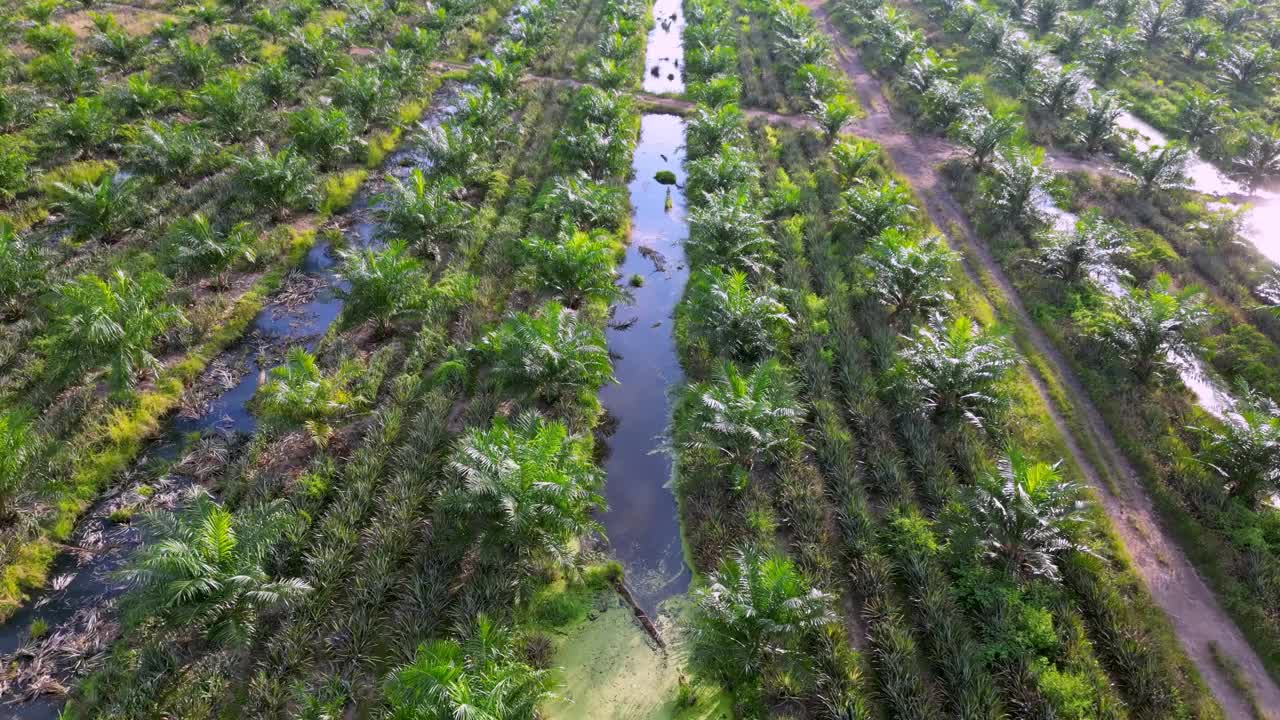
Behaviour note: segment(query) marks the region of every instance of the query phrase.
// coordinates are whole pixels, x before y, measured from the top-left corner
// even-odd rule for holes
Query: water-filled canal
[[[672,460],[661,448],[671,412],[670,388],[679,385],[683,378],[675,345],[672,317],[688,276],[682,246],[687,234],[682,191],[654,180],[659,170],[671,171],[682,186],[685,120],[675,115],[651,114],[642,116],[640,138],[633,161],[634,175],[629,187],[633,216],[630,244],[620,270],[630,297],[618,303],[607,337],[617,383],[603,388],[599,397],[616,425],[607,442],[605,494],[609,508],[601,518],[615,556],[626,568],[628,581],[644,610],[652,615],[661,601],[685,590],[691,577],[684,563],[676,502],[671,488]],[[644,279],[637,288],[627,281],[635,275]]]

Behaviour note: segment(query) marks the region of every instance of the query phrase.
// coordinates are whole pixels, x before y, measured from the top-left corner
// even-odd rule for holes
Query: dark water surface
[[[634,177],[628,188],[634,215],[629,249],[619,270],[632,297],[618,303],[607,337],[617,383],[603,388],[599,398],[616,423],[616,429],[606,442],[609,454],[604,463],[607,479],[604,493],[609,507],[601,518],[616,558],[623,564],[637,600],[651,616],[661,601],[686,591],[691,576],[684,562],[676,501],[670,485],[673,464],[668,454],[660,451],[671,413],[670,389],[683,381],[673,333],[673,314],[688,277],[682,245],[687,233],[683,192],[671,187],[671,210],[665,209],[668,188],[653,179],[658,170],[671,170],[683,186],[685,120],[675,115],[651,114],[642,116],[640,139],[633,159]],[[629,278],[638,274],[645,279],[642,287],[630,287]]]

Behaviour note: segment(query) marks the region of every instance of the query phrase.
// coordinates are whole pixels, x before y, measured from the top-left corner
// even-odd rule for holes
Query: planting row
[[[134,588],[120,604],[124,637],[110,647],[110,661],[79,685],[69,712],[94,717],[212,716],[233,705],[259,716],[384,711],[410,716],[452,715],[462,706],[530,716],[552,686],[546,668],[554,645],[535,625],[559,620],[564,576],[581,585],[577,540],[593,531],[601,481],[590,436],[600,410],[595,391],[611,376],[602,330],[609,302],[618,294],[613,269],[627,225],[623,182],[638,122],[625,96],[590,87],[570,92],[555,83],[522,88],[517,80],[541,50],[537,38],[554,37],[559,10],[547,3],[523,9],[453,103],[458,110],[439,127],[424,132],[411,172],[391,178],[369,208],[374,234],[386,247],[352,248],[341,257],[343,309],[337,323],[309,350],[292,348],[249,404],[260,421],[250,437],[210,433],[184,449],[179,459],[138,467],[132,478],[150,488],[183,477],[212,492],[144,516],[152,538],[126,567]],[[609,1],[601,6],[609,22],[644,31],[644,5]],[[49,657],[60,645],[33,636],[34,657]],[[128,494],[146,508],[152,492]],[[606,582],[593,570],[586,584]]]

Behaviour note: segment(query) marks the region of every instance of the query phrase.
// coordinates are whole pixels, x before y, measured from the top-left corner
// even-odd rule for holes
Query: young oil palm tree
[[[335,105],[351,114],[363,127],[390,119],[394,113],[394,106],[397,95],[394,88],[387,85],[380,74],[370,67],[356,66],[340,71],[331,82]]]
[[[107,15],[112,21],[99,28],[92,38],[92,46],[97,54],[108,64],[120,68],[125,68],[133,64],[135,59],[146,44],[144,39],[135,37],[115,23],[113,16]]]
[[[74,184],[55,183],[53,187],[58,192],[57,207],[61,213],[61,225],[67,228],[76,240],[111,240],[135,226],[141,220],[139,186],[140,181],[114,173],[103,173],[97,181],[83,181]]]
[[[940,315],[918,330],[901,352],[901,371],[907,387],[919,401],[922,410],[935,418],[960,419],[979,425],[1000,409],[1005,402],[1000,385],[1018,360],[1007,343],[963,315],[946,321]]]
[[[1077,222],[1074,232],[1057,234],[1042,246],[1037,262],[1045,273],[1069,285],[1096,277],[1118,277],[1122,271],[1115,267],[1115,262],[1129,253],[1129,238],[1120,227],[1106,220],[1098,212],[1089,212]]]
[[[1076,132],[1087,153],[1096,153],[1104,149],[1114,137],[1119,127],[1118,121],[1124,110],[1114,93],[1093,91],[1087,95],[1088,100],[1083,107],[1083,112],[1077,122]]]
[[[492,568],[531,574],[550,564],[563,569],[574,563],[573,541],[599,529],[592,515],[604,505],[598,491],[603,479],[592,458],[589,438],[569,433],[561,422],[547,420],[535,413],[527,413],[512,421],[497,417],[489,429],[471,430],[456,443],[449,465],[460,481],[441,495],[437,508],[440,525],[450,528],[456,540],[471,549]]]
[[[1062,480],[1059,464],[1035,462],[1012,449],[999,461],[997,474],[988,477],[973,489],[968,504],[974,526],[966,531],[974,533],[977,546],[983,557],[1000,566],[1014,576],[1026,580],[1040,578],[1055,581],[1060,577],[1057,563],[1062,554],[1072,550],[1087,551],[1075,538],[1089,522],[1081,489],[1077,484]]]
[[[616,229],[620,226],[622,213],[625,207],[620,189],[614,186],[596,182],[583,172],[555,176],[537,199],[535,207],[540,214],[549,220],[569,218],[577,229],[586,230],[594,228]]]
[[[1188,142],[1195,144],[1214,142],[1217,135],[1223,130],[1222,119],[1225,106],[1221,97],[1198,88],[1193,88],[1182,97],[1175,120],[1177,128],[1185,137]]]
[[[204,84],[193,95],[192,106],[203,124],[209,128],[218,139],[226,141],[240,141],[249,137],[261,127],[263,99],[254,85],[245,81],[235,72],[229,72]]]
[[[879,148],[871,143],[858,140],[842,140],[834,145],[830,151],[830,156],[841,185],[846,187],[852,185],[879,156]]]
[[[354,400],[337,378],[325,376],[318,364],[316,357],[301,347],[291,347],[286,356],[285,362],[269,371],[267,382],[258,389],[256,400],[260,414],[269,422],[299,425],[312,421],[322,421],[347,411]]]
[[[918,238],[896,229],[888,229],[869,243],[860,261],[864,270],[863,283],[873,296],[889,309],[888,321],[891,326],[902,320],[909,322],[919,313],[937,308],[949,301],[951,297],[946,288],[949,282],[951,267],[958,257],[948,249],[941,237],[932,235]]]
[[[1219,27],[1207,18],[1197,17],[1188,22],[1184,23],[1179,34],[1180,48],[1179,54],[1184,62],[1189,65],[1196,64],[1210,53],[1211,49],[1218,45],[1221,37]],[[1202,2],[1205,0],[1190,0],[1194,2]]]
[[[840,194],[840,206],[833,215],[838,227],[846,229],[854,242],[865,242],[890,229],[906,230],[912,214],[916,211],[910,189],[892,180],[886,180],[877,186],[864,180],[860,180]]]
[[[968,148],[971,162],[976,172],[982,172],[1001,149],[1014,138],[1020,128],[1019,122],[1016,116],[1004,113],[993,116],[986,112],[970,114],[959,126],[957,132],[964,146]]]
[[[1249,131],[1243,148],[1236,156],[1233,162],[1235,173],[1252,191],[1269,179],[1280,176],[1280,127],[1266,127],[1259,130]]]
[[[689,157],[703,157],[714,154],[724,145],[738,145],[745,141],[745,117],[735,104],[728,103],[716,106],[697,106],[686,122],[686,149]]]
[[[1010,24],[1006,19],[997,16],[993,13],[977,13],[974,23],[968,33],[968,40],[990,56],[996,54],[1009,38],[1012,31]]]
[[[1109,298],[1101,312],[1081,311],[1079,318],[1087,331],[1100,340],[1128,366],[1142,383],[1170,372],[1178,354],[1194,350],[1194,333],[1207,315],[1201,302],[1199,289],[1192,287],[1178,291],[1172,290],[1172,280],[1166,275],[1159,275],[1148,288],[1132,288],[1127,293]]]
[[[36,453],[35,438],[26,419],[16,411],[0,412],[0,519],[11,520],[16,503],[26,487],[30,485],[29,465]]]
[[[553,147],[553,154],[562,169],[569,171],[583,171],[596,180],[603,180],[608,177],[624,174],[630,145],[623,128],[587,121],[564,129],[557,138]]]
[[[1263,44],[1240,43],[1229,47],[1220,61],[1220,75],[1223,80],[1240,90],[1247,90],[1254,86],[1261,78],[1266,76],[1277,65],[1277,55],[1275,50]]]
[[[199,86],[217,68],[222,65],[222,61],[213,49],[190,38],[183,37],[170,48],[171,58],[169,68],[169,74],[182,83],[190,87]]]
[[[326,109],[315,106],[310,106],[288,114],[288,131],[292,144],[303,154],[318,161],[322,168],[334,168],[352,155],[359,146],[356,130],[346,112],[337,108]]]
[[[766,284],[759,289],[753,288],[746,273],[740,270],[729,272],[717,266],[700,270],[689,284],[687,307],[682,310],[692,332],[721,356],[739,362],[752,362],[785,348],[789,330],[794,324],[783,303],[775,297],[776,291]]]
[[[1028,18],[1035,27],[1037,36],[1042,37],[1053,31],[1057,26],[1067,9],[1065,0],[1034,0],[1029,10]]]
[[[943,57],[930,47],[926,47],[906,59],[906,68],[901,70],[901,82],[920,95],[927,94],[930,88],[939,82],[948,81],[955,77],[956,70],[954,61]]]
[[[620,294],[614,282],[615,250],[608,234],[575,231],[562,233],[556,238],[529,237],[521,241],[521,249],[528,263],[529,279],[533,286],[557,295],[567,307],[577,309],[583,301],[607,301]]]
[[[1036,102],[1049,122],[1056,123],[1070,116],[1078,107],[1081,93],[1087,82],[1084,74],[1072,65],[1066,65],[1056,69],[1051,65],[1044,68],[1039,80],[1031,90]]]
[[[717,110],[728,105],[735,105],[741,96],[741,82],[735,77],[723,75],[718,75],[692,85],[688,88],[687,95],[690,100],[698,105]]]
[[[169,329],[185,321],[179,309],[162,300],[171,285],[160,273],[148,272],[132,275],[118,269],[104,280],[94,275],[84,275],[60,288],[52,305],[48,341],[50,366],[59,377],[65,378],[74,373],[106,364],[110,366],[110,385],[117,390],[131,386],[140,370],[157,367],[159,363],[150,351],[153,341]]]
[[[284,56],[290,64],[304,74],[312,78],[319,78],[334,74],[347,60],[340,43],[328,29],[316,24],[309,24],[294,29],[290,33]]]
[[[204,170],[213,154],[215,147],[200,126],[190,123],[179,123],[171,124],[161,121],[152,120],[132,129],[128,143],[125,148],[125,156],[130,169],[158,180],[185,180],[200,174]]]
[[[758,685],[763,677],[806,671],[805,664],[811,660],[804,650],[807,642],[819,636],[826,627],[837,622],[831,597],[812,585],[789,558],[781,554],[748,547],[736,550],[722,561],[719,568],[708,575],[705,585],[694,591],[694,608],[690,623],[691,661],[694,666],[730,688]]]
[[[116,138],[119,130],[114,109],[102,95],[76,97],[72,102],[45,110],[38,115],[39,135],[47,147],[58,152],[68,149],[78,152],[86,152],[98,150],[107,146]]]
[[[45,283],[41,249],[37,244],[29,242],[18,233],[12,221],[0,216],[0,317],[6,316],[23,294],[30,297],[38,295]]]
[[[388,176],[390,184],[387,190],[375,199],[377,216],[380,224],[379,232],[382,237],[402,239],[431,256],[438,257],[444,248],[459,240],[466,231],[466,222],[470,213],[470,206],[461,200],[463,186],[457,179],[449,176],[427,179],[419,168],[413,168],[407,183],[393,176]]]
[[[281,56],[260,63],[250,77],[252,84],[267,102],[278,108],[288,104],[296,98],[299,88],[303,83],[299,73]],[[343,93],[341,87],[335,87],[333,92],[335,105],[355,114]]]
[[[389,707],[388,720],[535,720],[539,717],[539,707],[551,697],[555,682],[549,671],[535,669],[519,659],[507,634],[481,614],[463,643],[453,640],[437,640],[420,646],[411,662],[394,670],[385,682],[383,694]]]
[[[419,139],[419,144],[431,162],[431,169],[434,174],[456,177],[462,180],[464,184],[473,185],[482,183],[494,166],[496,139],[482,127],[463,124],[442,124],[425,131]]]
[[[520,80],[520,68],[516,65],[491,54],[473,65],[471,72],[471,81],[477,85],[488,87],[501,96],[509,96],[516,88]]]
[[[732,196],[758,185],[759,175],[759,164],[749,151],[739,146],[723,145],[713,153],[705,156],[692,158],[686,162],[685,167],[687,173],[686,188],[686,196],[695,199],[706,197],[708,203],[711,195],[720,194]]]
[[[188,217],[175,220],[167,231],[168,251],[173,263],[187,273],[214,273],[216,286],[227,287],[226,273],[237,262],[253,263],[256,256],[255,249],[257,234],[253,226],[246,222],[238,223],[227,230],[220,230],[205,216],[198,212]]]
[[[126,114],[131,117],[150,117],[174,106],[178,96],[170,89],[153,81],[150,72],[143,71],[130,76],[113,94],[124,107]]]
[[[693,386],[679,408],[675,423],[678,444],[686,449],[712,452],[737,469],[748,471],[759,461],[776,459],[799,444],[797,429],[804,416],[796,398],[794,386],[785,368],[775,359],[769,359],[744,374],[734,363],[726,363],[711,380]]]
[[[1280,411],[1272,401],[1245,386],[1230,415],[1221,422],[1194,427],[1204,438],[1200,459],[1229,486],[1231,496],[1239,499],[1253,509],[1266,498],[1280,491]]]
[[[765,231],[763,219],[754,207],[755,203],[746,193],[715,192],[706,196],[704,202],[692,209],[689,216],[689,235],[686,246],[691,262],[697,266],[719,263],[730,269],[742,269],[759,276],[768,274],[774,254],[774,242]]]
[[[1137,24],[1138,36],[1149,46],[1158,46],[1167,40],[1173,33],[1178,21],[1178,10],[1172,0],[1148,0],[1139,11]]]
[[[855,117],[857,110],[857,106],[842,95],[836,95],[825,99],[815,96],[810,97],[811,108],[806,114],[813,118],[823,130],[823,136],[827,145],[832,146],[839,138],[840,133],[846,123]]]
[[[1116,75],[1123,73],[1129,63],[1135,55],[1135,45],[1130,35],[1125,32],[1101,32],[1088,47],[1091,63],[1100,82],[1107,82]]]
[[[1039,203],[1045,192],[1048,173],[1042,166],[1043,154],[1018,148],[1009,148],[1000,154],[991,174],[983,178],[980,184],[982,201],[991,220],[999,227],[1008,228],[1020,233],[1029,233],[1044,222],[1044,212]]]
[[[26,69],[30,77],[55,94],[69,101],[88,95],[95,89],[99,82],[98,74],[92,57],[79,57],[69,48],[61,48],[40,54],[30,61]]]
[[[891,69],[897,69],[905,66],[907,59],[926,45],[923,35],[919,30],[911,29],[905,20],[896,12],[896,8],[881,6],[871,20],[872,39],[877,48],[877,57],[882,66]]]
[[[1184,144],[1177,142],[1169,142],[1146,151],[1135,151],[1128,159],[1127,171],[1138,183],[1144,193],[1149,194],[1155,191],[1164,191],[1183,186],[1187,183],[1186,170],[1191,150]]]
[[[308,208],[317,201],[317,189],[315,172],[308,160],[291,148],[285,148],[273,154],[261,140],[256,140],[249,156],[238,156],[233,159],[241,187],[244,189],[247,201],[257,206],[265,206],[276,210]]]
[[[29,171],[34,159],[30,153],[30,146],[26,139],[18,135],[0,135],[0,206],[5,205],[27,190],[29,183]]]
[[[350,286],[337,293],[346,303],[343,313],[344,322],[348,325],[370,319],[375,321],[380,333],[388,333],[398,320],[414,316],[422,311],[422,297],[428,277],[421,263],[410,254],[408,246],[403,240],[393,240],[382,250],[367,249],[340,253],[342,264],[338,274]]]
[[[1010,85],[1022,96],[1028,95],[1038,83],[1040,70],[1047,62],[1038,45],[1028,41],[1009,43],[1001,49],[997,62],[997,75]]]
[[[142,518],[154,539],[141,547],[123,574],[138,590],[132,597],[133,610],[138,618],[153,618],[165,627],[185,633],[198,633],[219,646],[246,647],[259,635],[264,615],[295,603],[311,589],[302,579],[274,577],[267,571],[267,560],[284,527],[294,518],[281,504],[231,512],[202,493],[186,509],[178,512],[159,512]]]
[[[530,395],[552,404],[584,392],[594,393],[603,385],[612,381],[612,368],[602,332],[587,323],[580,322],[576,313],[557,302],[544,303],[534,314],[518,313],[482,339],[475,347],[491,364],[493,374],[501,388]]]

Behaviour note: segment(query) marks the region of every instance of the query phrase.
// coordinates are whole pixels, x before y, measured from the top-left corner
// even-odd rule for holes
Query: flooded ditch
[[[143,533],[127,521],[136,512],[171,509],[182,505],[196,485],[197,470],[181,463],[157,481],[145,485],[136,478],[153,460],[174,461],[192,436],[221,437],[228,443],[252,433],[258,424],[248,405],[267,374],[288,347],[300,345],[311,351],[342,312],[341,282],[330,242],[322,238],[311,248],[300,267],[287,278],[284,287],[256,315],[245,337],[211,363],[193,391],[214,390],[198,405],[199,411],[174,414],[119,486],[104,494],[86,513],[50,569],[49,581],[0,627],[0,693],[7,717],[38,720],[57,718],[67,689],[62,683],[69,677],[79,676],[103,659],[119,629],[114,605],[128,587],[117,575],[132,552],[143,542]],[[347,242],[355,248],[378,245],[372,202],[378,183],[368,183],[338,220]],[[438,90],[420,125],[424,130],[439,124],[456,111],[457,86]],[[406,178],[413,167],[428,168],[429,161],[410,146],[391,153],[380,172]]]
[[[685,24],[681,0],[656,0],[652,11],[654,24],[648,35],[646,55],[646,68],[642,86],[644,91],[655,94],[683,94],[685,87],[683,76],[683,31]]]
[[[682,245],[688,234],[683,193],[685,121],[677,115],[654,113],[643,115],[628,188],[632,217],[629,247],[618,270],[627,294],[614,307],[606,337],[617,382],[601,389],[600,397],[612,424],[604,461],[606,509],[601,518],[614,557],[623,564],[636,604],[650,616],[656,616],[661,602],[686,591],[692,576],[684,559],[677,503],[672,487],[673,461],[663,444],[672,412],[671,389],[682,383],[683,375],[675,343],[673,320],[689,274]],[[643,89],[653,93],[683,93],[683,10],[680,0],[656,0],[653,9],[654,25],[648,36]],[[658,173],[672,173],[677,184],[668,186],[657,180]]]
[[[633,178],[628,187],[633,211],[630,245],[619,271],[625,281],[638,276],[643,284],[630,283],[627,299],[616,305],[607,336],[617,382],[602,389],[600,398],[615,425],[607,443],[605,495],[609,508],[601,517],[614,555],[625,567],[629,583],[641,607],[652,616],[662,600],[685,591],[691,578],[683,557],[676,500],[671,489],[672,459],[661,448],[671,413],[669,389],[683,380],[673,332],[673,314],[689,274],[682,249],[687,230],[683,192],[655,181],[655,174],[666,169],[683,184],[684,120],[676,115],[648,114],[642,117],[639,143],[634,154]]]

